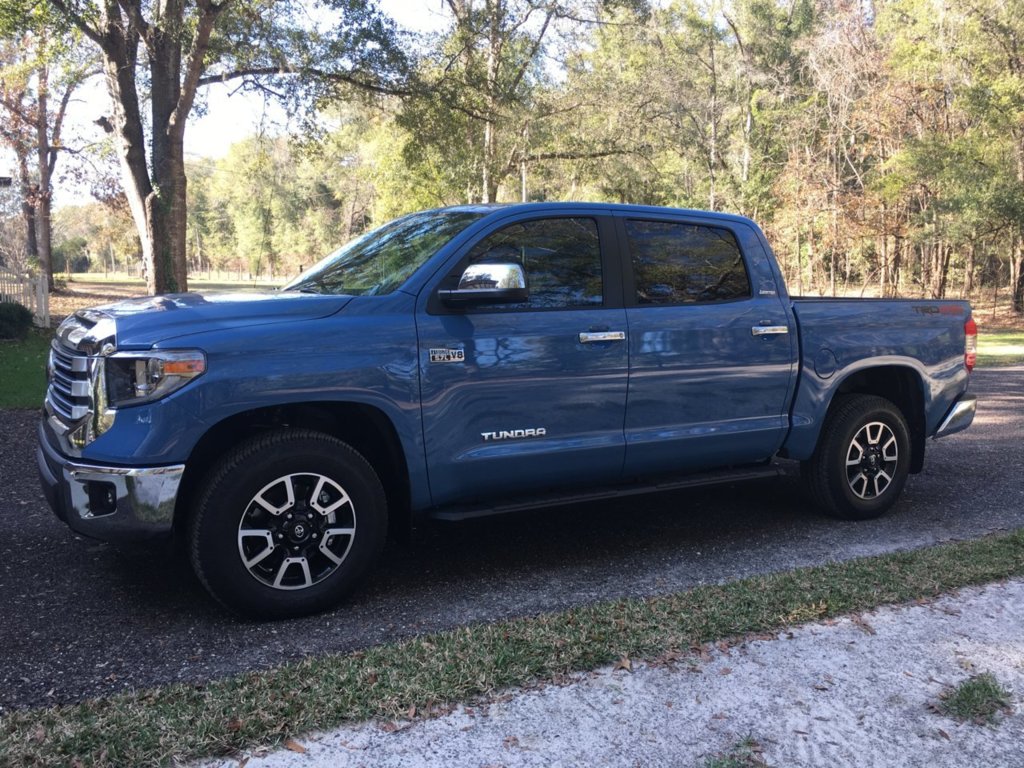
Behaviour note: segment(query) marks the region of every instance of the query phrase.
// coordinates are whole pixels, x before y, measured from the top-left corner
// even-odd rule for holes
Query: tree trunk
[[[888,235],[883,233],[876,242],[876,248],[878,252],[879,292],[879,296],[883,298],[887,296],[888,286],[889,261],[888,254]]]
[[[498,184],[493,172],[496,153],[496,142],[494,121],[488,118],[484,124],[483,152],[481,194],[483,204],[496,202]]]
[[[1018,228],[1011,254],[1011,304],[1014,314],[1024,314],[1024,238]],[[1017,146],[1017,181],[1024,184],[1024,141],[1018,139]]]
[[[976,255],[976,235],[972,234],[972,238],[967,253],[965,263],[963,284],[961,298],[969,298],[974,290],[974,278]]]
[[[713,211],[717,210],[717,177],[718,155],[718,119],[717,115],[718,109],[717,72],[715,58],[714,34],[709,31],[709,56],[711,75],[710,102],[710,129],[708,163],[710,188],[709,195],[709,210]]]
[[[938,262],[936,272],[935,283],[934,298],[939,299],[945,299],[948,280],[948,273],[952,250],[951,246],[948,243],[942,242],[937,246]]]
[[[32,183],[29,173],[27,155],[25,151],[19,151],[18,155],[20,186],[21,186],[22,214],[26,229],[26,256],[34,259],[38,257],[38,250],[36,226],[36,206],[37,192]]]
[[[113,109],[113,123],[116,127],[117,151],[125,195],[140,239],[147,289],[150,294],[160,293],[163,286],[154,280],[153,240],[150,231],[146,202],[152,190],[145,153],[146,145],[134,74],[138,42],[130,42],[116,23],[111,19],[103,41],[105,75]]]
[[[482,182],[481,194],[483,203],[496,203],[498,182],[495,172],[497,151],[496,120],[498,116],[499,91],[498,76],[502,43],[501,27],[503,22],[503,6],[499,3],[492,8],[488,8],[489,18],[486,82],[486,117],[484,121]]]
[[[904,240],[898,235],[894,235],[893,251],[892,258],[892,267],[890,284],[892,292],[890,296],[894,298],[899,296],[900,289],[902,261],[904,246]]]
[[[919,284],[921,293],[917,295],[923,297],[930,284],[931,278],[931,245],[925,241],[919,245],[915,250],[917,251],[919,266]]]
[[[147,287],[151,295],[187,291],[187,266],[177,254],[183,254],[185,249],[184,202],[185,183],[183,168],[180,181],[169,179],[159,186],[161,195],[155,191],[149,194],[144,202],[147,236],[150,241],[150,256],[147,262]],[[161,180],[153,179],[159,184]]]
[[[1018,242],[1014,250],[1013,259],[1013,280],[1011,288],[1012,294],[1011,303],[1013,312],[1019,315],[1024,313],[1024,242]]]
[[[803,295],[803,276],[802,251],[800,226],[797,226],[796,231],[796,275],[797,295]]]
[[[51,207],[52,191],[51,186],[48,111],[48,68],[42,67],[38,74],[38,89],[36,119],[37,141],[37,155],[39,179],[39,192],[36,202],[36,225],[38,245],[38,259],[41,273],[45,275],[49,291],[53,289]]]
[[[153,132],[152,147],[152,191],[146,201],[148,229],[153,239],[153,286],[158,293],[187,291],[186,230],[186,178],[184,168],[183,130],[176,130],[175,117],[181,98],[181,70],[182,48],[174,23],[155,29],[149,63],[152,80],[150,99]],[[176,8],[176,15],[180,16],[180,10]]]
[[[173,130],[171,119],[179,97],[178,72],[174,62],[160,62],[155,58],[150,61],[153,80],[151,97],[153,129],[152,152],[152,180],[146,161],[143,127],[134,83],[123,75],[119,67],[107,58],[107,79],[115,109],[115,120],[120,136],[119,156],[125,193],[140,237],[148,293],[153,295],[187,291],[186,234],[186,183],[182,131]]]

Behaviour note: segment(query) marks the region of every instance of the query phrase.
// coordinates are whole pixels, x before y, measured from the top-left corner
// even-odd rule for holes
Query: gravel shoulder
[[[291,750],[248,754],[239,759],[204,762],[202,766],[236,766],[244,759],[248,768],[321,768],[351,766],[414,768],[437,765],[484,766],[698,766],[749,737],[758,743],[768,765],[799,767],[892,765],[949,768],[1021,765],[1024,751],[1024,580],[962,591],[929,604],[880,609],[860,616],[803,626],[772,637],[702,649],[696,656],[674,664],[634,664],[632,670],[607,668],[538,690],[509,692],[430,720],[362,723],[295,740]],[[989,672],[1011,692],[1013,711],[992,726],[957,722],[933,710],[943,692],[972,674]]]

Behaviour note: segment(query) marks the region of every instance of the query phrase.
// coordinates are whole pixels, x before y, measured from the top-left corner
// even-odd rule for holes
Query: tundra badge
[[[506,430],[502,430],[493,432],[482,432],[481,435],[485,442],[530,437],[544,437],[546,434],[546,428],[542,427],[534,428]]]

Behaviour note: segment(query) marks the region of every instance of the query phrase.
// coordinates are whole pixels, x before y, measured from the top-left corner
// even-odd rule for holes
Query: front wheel
[[[280,618],[317,612],[336,604],[366,575],[383,545],[387,529],[386,497],[377,475],[363,457],[345,443],[322,433],[300,430],[283,430],[259,436],[234,448],[212,470],[201,487],[189,530],[191,562],[198,577],[215,598],[236,612],[259,618]]]
[[[903,413],[890,401],[875,395],[840,395],[833,404],[823,428],[814,455],[801,466],[802,478],[811,498],[828,514],[844,519],[860,520],[879,517],[894,504],[902,491],[909,473],[910,457],[909,431]]]

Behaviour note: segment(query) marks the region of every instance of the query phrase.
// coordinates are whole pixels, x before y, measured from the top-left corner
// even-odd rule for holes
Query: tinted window
[[[504,305],[495,308],[546,309],[601,305],[603,300],[600,246],[596,221],[588,218],[557,218],[527,221],[509,225],[488,236],[475,246],[456,274],[449,277],[457,282],[459,274],[470,263],[520,263],[526,270],[530,301],[524,304]]]
[[[626,226],[635,282],[637,304],[670,304],[724,301],[749,297],[750,285],[737,242],[731,232],[720,228],[671,222],[628,220]]]

